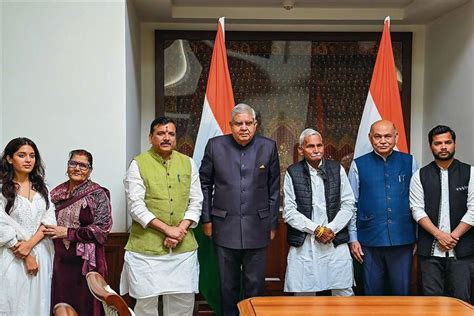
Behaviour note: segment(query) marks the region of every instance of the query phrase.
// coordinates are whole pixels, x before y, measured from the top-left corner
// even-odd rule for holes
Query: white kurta
[[[331,243],[326,245],[317,241],[314,236],[314,231],[317,226],[325,226],[331,229],[336,234],[347,225],[355,210],[354,197],[347,177],[343,168],[340,168],[341,182],[341,209],[330,223],[327,216],[323,180],[316,170],[307,164],[310,170],[312,189],[312,198],[313,207],[312,220],[297,211],[293,183],[290,175],[286,173],[284,181],[284,210],[283,217],[286,223],[294,228],[309,234],[301,247],[290,247],[287,263],[284,291],[289,292],[314,292],[335,289],[344,289],[352,287],[354,283],[352,260],[347,243],[336,247]]]
[[[169,254],[157,256],[125,251],[125,262],[121,277],[120,290],[121,294],[129,293],[134,298],[141,299],[165,294],[198,293],[199,271],[199,265],[197,255],[197,250],[184,253],[174,253],[170,250]],[[128,207],[132,218],[145,228],[156,217],[146,207],[144,200],[146,188],[140,175],[139,168],[136,162],[132,160],[124,181]],[[191,228],[196,227],[201,215],[203,197],[201,190],[198,170],[193,160],[190,158],[192,169],[190,194],[188,207],[183,218],[193,221]]]
[[[0,193],[0,315],[10,315],[25,316],[29,315],[50,316],[50,310],[52,270],[54,251],[53,242],[48,238],[42,239],[33,249],[31,253],[35,257],[38,264],[38,272],[36,276],[28,275],[24,261],[15,257],[13,253],[9,248],[21,240],[29,240],[36,232],[41,224],[50,225],[56,225],[54,206],[51,202],[50,207],[46,211],[46,202],[40,194],[36,193],[32,201],[18,195],[9,216],[5,211],[6,200]]]

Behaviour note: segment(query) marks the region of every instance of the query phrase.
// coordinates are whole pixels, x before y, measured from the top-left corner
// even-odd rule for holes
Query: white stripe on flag
[[[380,115],[369,90],[368,96],[366,102],[359,127],[354,154],[354,159],[372,151],[373,149],[368,137],[372,123],[381,119],[381,115]]]
[[[199,169],[201,163],[206,145],[209,139],[213,137],[218,136],[223,134],[218,123],[217,122],[211,109],[206,96],[205,97],[202,115],[198,133],[197,138],[195,143],[195,147],[193,155],[193,159]]]

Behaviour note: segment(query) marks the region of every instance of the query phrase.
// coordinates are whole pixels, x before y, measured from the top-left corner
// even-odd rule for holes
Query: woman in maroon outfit
[[[108,190],[93,182],[89,178],[92,171],[92,155],[85,150],[72,150],[69,156],[67,173],[69,180],[59,185],[51,191],[51,199],[56,207],[56,215],[58,226],[48,226],[44,233],[54,239],[55,252],[53,268],[52,293],[52,306],[60,302],[68,303],[75,308],[79,315],[103,315],[103,309],[100,302],[93,297],[88,288],[85,276],[89,271],[96,271],[106,278],[107,274],[107,269],[105,257],[104,243],[112,225],[110,197]]]

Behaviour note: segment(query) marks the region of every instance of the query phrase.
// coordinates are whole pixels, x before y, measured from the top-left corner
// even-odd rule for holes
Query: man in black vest
[[[419,260],[422,279],[423,294],[431,296],[451,296],[469,302],[471,289],[470,271],[474,271],[474,232],[471,228],[474,224],[474,168],[454,158],[456,143],[456,135],[452,128],[440,125],[433,128],[428,135],[430,148],[434,157],[434,161],[417,171],[412,178],[410,186],[410,204],[414,219],[418,222],[419,228],[417,253]]]
[[[284,288],[285,292],[293,292],[305,295],[319,291],[332,290],[332,296],[348,296],[353,295],[353,277],[352,260],[347,243],[350,239],[346,227],[355,210],[355,201],[349,181],[343,168],[338,162],[332,160],[324,159],[324,147],[320,133],[312,129],[306,129],[301,134],[299,141],[299,153],[304,159],[288,167],[284,182],[284,213],[283,217],[288,226],[288,232],[287,236],[290,247]]]

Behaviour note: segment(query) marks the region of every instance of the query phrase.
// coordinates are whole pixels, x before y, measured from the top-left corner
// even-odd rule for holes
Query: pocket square
[[[260,169],[265,169],[266,168],[265,165],[262,164],[259,168]]]

